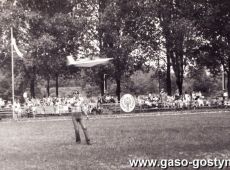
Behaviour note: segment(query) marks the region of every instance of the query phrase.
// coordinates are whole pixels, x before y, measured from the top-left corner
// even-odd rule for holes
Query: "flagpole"
[[[12,78],[12,105],[13,119],[15,119],[14,102],[15,104],[14,99],[14,64],[13,49],[13,29],[11,26],[11,64]]]

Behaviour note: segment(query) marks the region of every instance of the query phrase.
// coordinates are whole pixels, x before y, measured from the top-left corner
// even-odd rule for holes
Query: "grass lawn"
[[[129,164],[129,159],[206,159],[211,158],[226,159],[230,158],[230,113],[218,113],[214,114],[177,115],[137,117],[102,119],[91,119],[84,122],[87,124],[89,132],[94,144],[90,146],[86,145],[82,132],[82,144],[75,144],[75,140],[73,126],[71,120],[55,121],[40,121],[30,122],[26,121],[16,122],[0,122],[0,169],[13,170],[31,170],[35,169],[48,170],[64,170],[68,169],[73,170],[97,170],[138,169],[136,168],[131,168]],[[192,169],[192,167],[184,168],[185,169]],[[157,169],[151,167],[148,169]],[[179,169],[178,168],[169,168],[171,169]]]

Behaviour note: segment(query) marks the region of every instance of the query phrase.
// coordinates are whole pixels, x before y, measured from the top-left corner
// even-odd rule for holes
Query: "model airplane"
[[[67,56],[67,64],[68,66],[83,67],[93,67],[97,65],[104,65],[108,63],[109,61],[113,59],[114,58],[86,58],[74,60],[73,56],[72,55],[68,55],[70,56]]]

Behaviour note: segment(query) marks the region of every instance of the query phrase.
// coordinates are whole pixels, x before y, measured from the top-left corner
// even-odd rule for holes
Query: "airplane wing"
[[[67,65],[69,66],[73,65],[71,66],[80,67],[93,67],[99,65],[104,65],[108,63],[109,61],[113,59],[114,58],[104,58],[88,59],[90,58],[75,60],[74,59],[72,56],[67,56]]]

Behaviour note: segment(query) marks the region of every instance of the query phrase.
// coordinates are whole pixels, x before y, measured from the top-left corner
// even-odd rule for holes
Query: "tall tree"
[[[51,78],[55,79],[56,84],[56,94],[58,97],[58,78],[66,73],[66,56],[71,53],[76,54],[78,49],[80,40],[83,36],[83,32],[85,28],[86,21],[85,16],[81,16],[82,11],[76,11],[77,2],[73,1],[55,1],[51,0],[45,1],[36,1],[18,0],[18,6],[20,6],[26,11],[25,16],[29,28],[27,32],[30,36],[29,43],[31,48],[29,49],[31,56],[32,67],[32,72],[34,72],[34,76],[39,73],[40,74],[47,79],[47,84]],[[31,81],[32,85],[33,83],[35,81]]]
[[[112,62],[112,70],[113,76],[117,85],[116,92],[119,101],[120,98],[122,78],[129,77],[136,70],[141,69],[148,59],[149,56],[145,55],[141,56],[141,53],[133,56],[133,51],[139,48],[141,52],[144,49],[151,48],[155,47],[155,41],[152,37],[156,34],[151,34],[157,29],[154,27],[148,27],[146,28],[140,24],[152,24],[153,20],[148,17],[144,15],[144,2],[140,1],[136,2],[131,2],[124,0],[117,0],[107,3],[107,4],[102,15],[101,23],[101,29],[103,29],[102,42],[102,49],[103,54],[114,59]],[[147,41],[152,42],[152,44],[146,43]],[[152,36],[151,38],[148,35],[148,34]]]
[[[214,73],[220,72],[222,66],[227,74],[227,87],[229,95],[230,93],[230,44],[230,6],[230,2],[227,0],[217,1],[219,0],[207,0],[205,1],[199,1],[196,10],[198,15],[197,24],[199,28],[201,36],[203,37],[203,44],[200,49],[202,53],[198,59],[198,63],[206,66]]]
[[[172,66],[176,79],[176,83],[180,94],[182,94],[184,74],[185,72],[185,68],[188,64],[191,55],[196,47],[196,29],[194,23],[192,19],[193,10],[193,6],[194,6],[192,1],[182,0],[164,0],[160,1],[156,1],[157,5],[158,13],[160,24],[165,41],[165,45],[167,58],[167,82],[168,86],[167,89],[169,95],[171,93],[170,88],[170,67]]]
[[[5,75],[10,76],[5,78],[9,80],[11,80],[11,50],[10,46],[11,42],[11,31],[10,33],[11,28],[13,28],[13,32],[14,38],[16,38],[17,43],[20,49],[24,48],[23,41],[24,41],[23,37],[24,35],[22,31],[26,28],[26,26],[24,20],[24,12],[22,8],[18,8],[12,1],[7,0],[5,1],[1,1],[0,12],[0,24],[1,22],[0,31],[0,36],[1,42],[0,51],[0,55],[1,71],[5,72],[6,74]],[[20,95],[21,91],[16,89],[19,85],[23,83],[22,78],[24,74],[23,69],[23,63],[16,54],[15,57],[14,64],[15,82],[16,86],[15,93],[16,95]],[[12,93],[11,86],[11,81],[6,81],[9,83],[9,87],[7,90],[10,97],[11,91]]]

